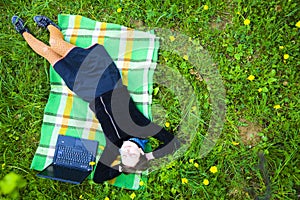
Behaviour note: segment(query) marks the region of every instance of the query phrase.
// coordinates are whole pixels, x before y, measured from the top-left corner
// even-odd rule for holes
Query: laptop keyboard
[[[86,170],[92,170],[92,166],[88,164],[92,161],[93,161],[93,155],[89,152],[86,150],[79,147],[78,148],[73,146],[74,147],[59,145],[58,144],[57,155],[55,162],[55,164],[63,166],[72,167],[81,169]]]

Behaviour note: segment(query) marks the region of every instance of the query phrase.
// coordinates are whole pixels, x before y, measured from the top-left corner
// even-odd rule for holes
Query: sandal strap
[[[28,28],[25,26],[24,22],[21,18],[17,16],[13,16],[11,20],[12,20],[12,24],[15,26],[15,30],[22,35],[25,31],[26,32],[30,33]]]
[[[36,16],[35,15],[34,20],[37,24],[39,26],[45,28],[47,28],[48,25],[52,25],[59,29],[60,30],[62,29],[48,18],[45,16]]]

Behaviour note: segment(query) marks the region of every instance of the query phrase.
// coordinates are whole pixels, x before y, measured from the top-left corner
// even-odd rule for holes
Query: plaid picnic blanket
[[[147,117],[151,119],[152,85],[152,78],[156,64],[159,45],[158,39],[153,33],[134,30],[120,25],[109,23],[95,21],[88,18],[77,15],[58,15],[58,23],[62,30],[65,40],[80,47],[86,48],[95,43],[102,44],[106,49],[116,64],[120,72],[124,84],[127,85],[130,93],[139,110]],[[69,90],[61,78],[51,66],[50,71],[50,81],[51,89],[49,98],[45,108],[40,141],[39,145],[32,161],[31,168],[40,171],[52,163],[58,134],[62,134],[82,138],[96,140],[99,142],[99,146],[97,156],[97,162],[105,146],[105,138],[100,125],[93,113],[89,108],[87,103],[82,100]],[[140,180],[146,181],[147,176],[147,172],[140,175],[135,174],[125,175],[121,175],[114,179],[109,181],[112,185],[129,189],[139,189]],[[93,172],[89,178],[92,179]]]

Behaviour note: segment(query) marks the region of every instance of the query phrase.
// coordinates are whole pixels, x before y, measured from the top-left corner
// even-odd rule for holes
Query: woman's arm
[[[181,144],[177,137],[172,134],[164,129],[163,127],[160,132],[153,136],[154,138],[159,140],[160,141],[164,143],[160,145],[152,152],[152,155],[146,155],[146,157],[152,159],[156,158],[160,158],[166,155],[174,153],[179,148]]]
[[[146,138],[151,136],[157,139],[163,143],[151,153],[146,155],[148,159],[159,158],[169,154],[173,153],[180,147],[180,143],[178,139],[172,134],[162,127],[152,122],[141,113],[137,108],[135,104],[130,96],[128,91],[125,85],[123,88],[119,88],[109,92],[96,99],[98,105],[102,105],[101,108],[96,105],[95,110],[97,116],[100,121],[103,121],[103,117],[108,115],[111,117],[106,119],[112,122],[108,123],[110,124],[114,124],[117,131],[114,131],[111,129],[110,133],[115,132],[115,139],[117,135],[116,132],[124,139],[130,137]],[[105,107],[105,112],[109,113],[102,117],[100,115],[103,111],[103,107]],[[106,122],[104,126],[108,125]],[[91,104],[90,107],[94,107]],[[111,135],[107,137],[112,137]]]

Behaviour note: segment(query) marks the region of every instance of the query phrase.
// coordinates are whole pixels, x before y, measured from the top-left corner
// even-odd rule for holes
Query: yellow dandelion
[[[209,171],[212,173],[217,173],[218,171],[217,166],[213,166],[209,168],[211,169]]]
[[[189,59],[188,55],[184,55],[183,58],[184,60],[188,60]]]
[[[191,111],[194,111],[198,108],[196,106],[192,106]]]
[[[260,88],[259,87],[258,92],[262,92],[262,88]]]
[[[204,5],[203,9],[206,10],[210,9],[209,8],[208,5]]]
[[[277,104],[278,105],[274,105],[273,108],[276,109],[280,109],[281,107],[281,106]]]
[[[169,38],[171,42],[175,41],[175,37],[174,36],[170,36]]]
[[[187,178],[183,178],[181,179],[182,183],[183,184],[187,184],[188,183],[188,179]]]
[[[203,182],[204,185],[209,185],[209,180],[208,179],[204,179]]]
[[[300,21],[299,21],[294,25],[298,28],[300,28]]]
[[[140,186],[144,186],[144,182],[142,181],[140,181],[139,184]]]
[[[244,25],[249,25],[250,24],[250,20],[249,19],[245,19],[244,21]]]
[[[103,151],[105,147],[102,145],[97,146],[99,147],[99,149]]]
[[[79,199],[83,199],[83,195],[81,195],[80,194]]]
[[[131,199],[134,199],[136,196],[137,195],[133,192],[130,196]]]
[[[170,123],[168,122],[166,122],[165,125],[165,127],[168,127],[166,128],[170,127]]]
[[[123,12],[122,11],[122,8],[118,8],[117,11],[119,13]]]
[[[239,145],[239,143],[234,141],[232,141],[232,144],[235,146]]]
[[[199,164],[198,163],[194,163],[194,167],[198,168],[199,166]]]
[[[284,46],[279,46],[279,49],[282,50],[284,49]]]
[[[284,54],[284,57],[283,57],[286,61],[289,57],[289,55],[288,54]]]
[[[103,200],[110,200],[109,197],[105,197],[105,199]]]
[[[90,166],[93,166],[97,163],[92,161],[90,162],[89,163]]]
[[[251,81],[253,81],[255,78],[255,76],[251,75],[249,75],[247,79]]]
[[[189,159],[189,163],[194,163],[194,159]]]

